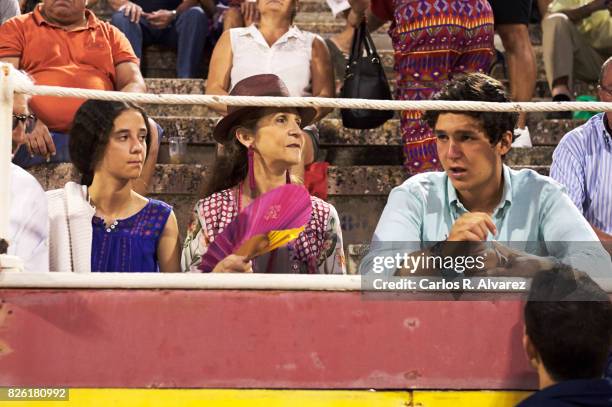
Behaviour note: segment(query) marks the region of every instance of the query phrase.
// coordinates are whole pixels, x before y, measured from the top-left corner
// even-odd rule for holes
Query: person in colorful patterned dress
[[[222,232],[243,209],[259,196],[290,181],[288,170],[299,161],[305,141],[301,127],[310,123],[315,116],[315,108],[265,108],[228,106],[228,113],[216,126],[213,133],[215,140],[223,146],[210,173],[210,177],[203,193],[204,198],[197,202],[184,244],[181,263],[183,271],[198,271],[202,257],[218,234]],[[249,262],[245,257],[232,254],[218,263],[212,272],[328,273],[345,274],[345,267],[341,228],[337,212],[332,205],[311,195],[312,215],[305,229],[293,243]],[[245,78],[234,86],[230,94],[234,96],[289,96],[288,89],[278,76],[271,74],[262,74]]]
[[[132,181],[138,178],[142,171],[151,137],[147,114],[139,107],[130,103],[89,100],[82,105],[77,112],[70,134],[69,145],[71,161],[82,175],[81,185],[69,181],[64,188],[48,192],[50,228],[50,267],[52,271],[97,272],[178,272],[180,247],[177,222],[171,206],[164,202],[143,197],[133,190]]]
[[[494,21],[491,8],[487,0],[370,0],[350,0],[353,11],[358,15],[365,15],[370,30],[380,27],[385,21],[392,21],[389,31],[395,54],[395,63],[394,68],[398,75],[396,83],[396,99],[401,100],[427,100],[456,74],[478,72],[485,73],[489,70],[493,56]],[[434,170],[442,170],[436,151],[436,139],[428,125],[421,118],[422,111],[402,111],[401,116],[401,133],[404,146],[405,159],[404,166],[409,175]]]

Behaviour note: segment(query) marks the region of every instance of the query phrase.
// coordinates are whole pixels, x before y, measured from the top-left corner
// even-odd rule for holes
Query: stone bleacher
[[[401,165],[403,158],[398,118],[391,120],[378,129],[360,131],[342,128],[338,112],[334,112],[321,122],[321,136],[322,158],[331,164],[329,171],[329,201],[335,205],[341,217],[345,245],[369,242],[390,190],[406,178]],[[183,237],[193,206],[199,197],[198,191],[214,156],[212,130],[219,116],[203,106],[182,106],[148,105],[146,110],[166,130],[155,175],[153,196],[174,205]],[[532,168],[543,174],[548,174],[554,147],[565,133],[582,122],[571,120],[547,120],[542,112],[529,115],[528,121],[534,147],[530,149],[513,149],[505,162],[515,168]],[[176,56],[172,51],[149,46],[143,57],[143,71],[149,91],[153,93],[204,94],[205,79],[173,79]],[[302,29],[328,36],[343,29],[344,20],[334,20],[324,0],[301,0],[296,24]],[[76,174],[69,163],[38,168],[32,171],[46,189],[60,188],[69,180],[78,180]],[[541,33],[539,26],[531,25],[530,30],[538,59],[538,79],[535,100],[550,100],[550,92],[546,83],[541,58]],[[169,164],[167,137],[175,135],[186,136],[189,142],[189,153],[185,164]],[[395,79],[393,71],[393,54],[388,36],[384,27],[373,34],[393,87]],[[100,0],[93,10],[103,18],[108,19],[110,15],[106,0]],[[595,94],[595,87],[591,84],[577,83],[576,94]],[[495,69],[495,76],[500,77],[502,69]]]

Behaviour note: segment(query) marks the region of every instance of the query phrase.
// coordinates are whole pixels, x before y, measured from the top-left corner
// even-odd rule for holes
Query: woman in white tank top
[[[316,34],[299,30],[293,23],[296,12],[297,0],[257,0],[257,7],[260,14],[260,22],[244,28],[235,28],[224,32],[214,49],[210,63],[206,90],[206,94],[227,95],[235,83],[247,77],[259,74],[269,73],[278,75],[286,85],[291,96],[335,97],[335,80],[329,52],[323,40]],[[315,120],[319,120],[332,110],[328,108],[318,108]],[[224,116],[227,110],[225,105],[216,105],[211,108]]]

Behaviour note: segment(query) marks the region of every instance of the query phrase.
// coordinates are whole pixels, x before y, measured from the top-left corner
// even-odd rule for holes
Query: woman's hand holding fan
[[[242,259],[246,262],[260,255],[276,249],[285,245],[298,237],[310,219],[312,206],[309,193],[303,186],[287,184],[266,193],[257,198],[236,217],[223,232],[217,235],[202,258],[200,270],[204,272],[218,271],[217,266],[227,258],[232,255]]]
[[[233,254],[231,254],[225,258],[218,263],[211,272],[218,273],[253,273],[252,263],[249,259],[244,256]]]
[[[249,260],[276,249],[283,246],[296,239],[305,228],[305,227],[278,231],[276,230],[268,232],[270,233],[257,235],[251,238],[241,245],[234,253],[238,255],[245,256]]]

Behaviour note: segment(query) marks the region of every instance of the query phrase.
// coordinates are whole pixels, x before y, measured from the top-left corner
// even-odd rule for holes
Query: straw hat
[[[262,96],[285,97],[290,96],[287,87],[279,77],[273,74],[261,74],[248,77],[238,82],[230,92],[230,96]],[[220,143],[226,142],[231,136],[229,133],[233,127],[240,124],[241,118],[256,110],[260,110],[262,107],[244,106],[227,106],[228,113],[223,119],[218,122],[213,131],[213,136],[216,141]],[[298,107],[297,110],[302,120],[301,125],[305,126],[311,123],[316,114],[316,109],[309,107]]]

